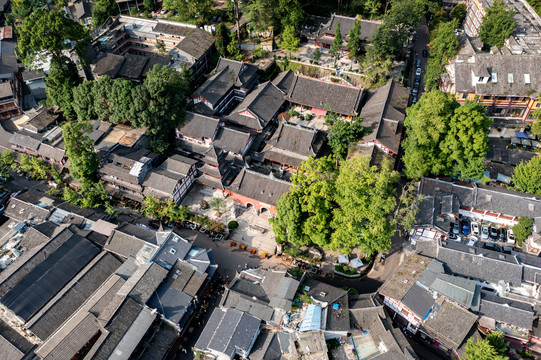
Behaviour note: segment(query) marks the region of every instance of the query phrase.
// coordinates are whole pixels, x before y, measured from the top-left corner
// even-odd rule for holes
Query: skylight
[[[492,83],[497,83],[498,79],[497,74],[496,72],[492,72],[491,79]]]
[[[525,84],[530,84],[531,82],[530,78],[530,74],[524,74],[524,80]]]
[[[509,73],[507,74],[508,78],[508,83],[510,83],[510,84],[514,83],[514,77],[512,73]]]

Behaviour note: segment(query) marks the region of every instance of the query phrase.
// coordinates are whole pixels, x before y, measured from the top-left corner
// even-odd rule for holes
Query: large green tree
[[[351,121],[338,120],[334,122],[331,129],[331,133],[329,137],[328,143],[337,158],[344,158],[347,154],[348,148],[350,144],[357,142],[362,139],[366,129],[362,125],[362,118],[356,118]]]
[[[337,56],[341,50],[343,41],[343,38],[341,32],[340,26],[340,22],[338,22],[335,28],[335,34],[333,42],[330,50],[329,53],[334,56]]]
[[[519,219],[518,223],[512,227],[513,233],[518,245],[521,246],[523,241],[527,239],[533,232],[533,222],[531,218],[522,216]]]
[[[199,21],[203,21],[207,18],[212,14],[212,10],[213,4],[212,0],[192,0],[188,1],[182,0],[163,0],[163,7],[169,10],[176,11],[179,15],[180,18],[193,20],[195,17]]]
[[[390,169],[388,163],[384,163],[381,169],[370,167],[368,158],[356,158],[340,162],[338,168],[334,157],[324,157],[319,159],[310,158],[301,165],[293,179],[291,190],[278,201],[277,216],[270,220],[278,243],[288,243],[297,248],[308,245],[314,245],[333,250],[340,249],[345,252],[350,252],[354,247],[358,247],[367,254],[388,250],[393,229],[388,217],[395,205],[393,184],[398,180],[398,174]]]
[[[48,106],[58,106],[63,112],[64,117],[68,119],[75,119],[75,113],[73,107],[73,89],[79,84],[81,80],[78,73],[76,65],[68,58],[63,56],[51,62],[49,73],[45,80],[47,97],[46,102]]]
[[[267,31],[271,26],[275,27],[278,22],[277,19],[279,15],[279,0],[250,0],[243,4],[243,10],[247,20],[251,23],[252,28],[257,31]]]
[[[455,20],[450,22],[441,22],[434,30],[431,35],[431,40],[430,44],[431,55],[428,61],[426,74],[424,79],[427,90],[435,90],[438,86],[438,79],[443,72],[448,60],[454,58],[459,47],[459,42],[454,32],[458,22]]]
[[[357,19],[354,24],[354,25],[350,30],[348,35],[348,39],[347,48],[350,54],[351,58],[356,56],[359,49],[361,45],[360,37],[361,29],[361,22]]]
[[[465,3],[461,3],[456,5],[450,13],[450,15],[451,19],[456,20],[457,20],[459,25],[463,22],[466,17],[467,13],[467,7]]]
[[[17,28],[17,33],[18,37],[16,51],[19,59],[27,65],[32,64],[35,60],[43,58],[47,56],[52,56],[52,62],[63,61],[64,56],[62,53],[64,49],[74,48],[79,58],[82,62],[86,62],[86,55],[87,47],[90,41],[90,36],[85,28],[80,24],[66,17],[63,12],[49,11],[39,8],[32,12],[32,14],[22,21],[22,25]]]
[[[98,163],[92,140],[86,135],[91,132],[92,128],[89,122],[83,121],[71,121],[65,123],[62,128],[62,133],[65,144],[66,154],[69,160],[69,169],[72,177],[81,181],[92,181],[98,168]]]
[[[291,58],[291,52],[296,50],[300,42],[300,40],[295,29],[292,25],[287,25],[284,29],[284,30],[281,37],[280,46],[284,49],[289,51],[289,55]]]
[[[449,128],[450,122],[455,110],[460,106],[451,94],[447,94],[439,91],[424,93],[418,103],[407,109],[407,115],[405,120],[405,124],[407,137],[403,144],[405,152],[403,158],[405,169],[404,171],[407,177],[414,178],[431,174],[440,174],[445,172],[447,168],[447,160],[440,148],[440,143],[444,140]]]
[[[527,192],[534,195],[541,196],[541,156],[536,154],[533,158],[526,162],[522,161],[515,169],[512,176],[512,182],[517,190]]]
[[[513,30],[516,26],[516,22],[513,20],[514,16],[514,11],[511,9],[508,10],[506,6],[502,0],[495,0],[494,4],[488,8],[485,15],[482,19],[482,23],[478,30],[478,34],[483,43],[485,48],[490,48],[494,46],[501,47],[504,45],[504,41],[511,36]]]
[[[334,208],[331,226],[333,230],[328,248],[332,250],[340,250],[348,252],[353,248],[359,248],[363,253],[368,254],[388,251],[391,244],[391,237],[395,229],[388,216],[396,205],[394,185],[399,179],[399,174],[395,171],[391,171],[388,161],[384,160],[380,168],[369,165],[370,157],[356,157],[341,164],[335,187],[336,191],[335,201],[337,206]]]
[[[105,22],[109,16],[113,16],[118,14],[119,10],[117,4],[115,0],[94,0],[94,6],[92,9],[92,27],[97,28]]]
[[[499,353],[490,343],[487,339],[484,339],[475,341],[471,337],[467,342],[465,352],[466,360],[506,360],[509,358]]]
[[[486,108],[478,103],[474,102],[466,102],[464,105],[455,109],[454,113],[449,123],[448,131],[444,139],[440,145],[441,150],[448,162],[447,167],[452,175],[458,176],[464,180],[473,179],[479,179],[485,169],[484,162],[485,155],[489,148],[487,135],[493,120],[486,115]]]
[[[31,14],[35,9],[39,8],[39,0],[12,0],[11,3],[11,11],[13,15],[16,19],[23,20]]]
[[[304,12],[301,4],[299,0],[278,0],[278,4],[279,8],[278,15],[280,19],[281,28],[284,29],[288,26],[293,26],[297,30],[298,30],[304,17]]]

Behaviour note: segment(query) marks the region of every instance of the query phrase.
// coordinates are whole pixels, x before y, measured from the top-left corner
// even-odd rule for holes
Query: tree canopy
[[[62,57],[53,62],[52,60],[49,73],[45,80],[47,97],[46,102],[48,106],[57,106],[63,110],[63,115],[68,119],[75,119],[75,113],[73,109],[73,89],[79,84],[81,80],[78,73],[76,65],[72,61],[66,57]]]
[[[390,170],[388,162],[384,162],[381,169],[369,165],[369,158],[359,157],[346,161],[341,161],[338,167],[333,157],[325,157],[317,159],[311,158],[304,162],[293,177],[291,190],[278,201],[277,216],[270,220],[278,243],[288,242],[295,248],[313,244],[331,250],[340,249],[348,254],[355,247],[359,247],[366,254],[387,250],[390,246],[390,238],[394,230],[389,218],[390,213],[395,206],[394,185],[399,179],[398,173]]]
[[[483,339],[475,341],[471,338],[469,338],[466,345],[465,354],[467,360],[506,360],[509,358],[499,353],[497,349],[492,346],[488,339]]]
[[[440,150],[439,144],[443,141],[448,130],[449,124],[455,110],[459,105],[451,94],[436,91],[423,94],[418,103],[407,109],[407,115],[405,121],[406,132],[407,136],[403,144],[405,152],[403,158],[405,166],[405,173],[407,177],[414,178],[430,174],[438,174],[443,173],[446,169],[446,160]]]
[[[534,195],[541,196],[541,156],[537,155],[526,162],[522,161],[519,165],[515,167],[512,177],[512,182],[517,190],[523,191]]]
[[[527,239],[533,232],[532,225],[533,227],[533,222],[531,218],[522,216],[519,220],[517,224],[513,226],[512,231],[513,229],[513,234],[516,240],[518,245],[521,246],[523,241]]]
[[[485,16],[482,19],[482,23],[478,30],[478,34],[484,45],[484,47],[488,49],[494,46],[499,48],[503,46],[505,40],[511,36],[513,30],[516,26],[516,22],[513,20],[514,16],[514,11],[511,9],[508,10],[506,6],[502,0],[495,0],[493,5],[487,9]]]
[[[145,81],[137,86],[128,80],[122,79],[111,80],[108,76],[101,77],[95,81],[85,81],[73,90],[73,107],[78,119],[84,121],[94,119],[110,121],[115,124],[122,123],[128,123],[134,127],[149,127],[149,133],[152,139],[153,150],[161,153],[167,148],[167,144],[171,139],[175,129],[184,121],[186,103],[185,98],[190,88],[190,75],[188,70],[178,71],[162,65],[155,65],[147,74]]]
[[[331,48],[329,52],[332,55],[336,55],[341,51],[343,40],[343,38],[341,34],[340,26],[340,22],[338,22],[336,27],[335,30],[335,34],[333,42]]]
[[[351,28],[348,35],[348,39],[347,48],[350,53],[350,57],[354,57],[357,53],[358,52],[361,45],[360,37],[361,29],[361,22],[357,19],[356,21],[355,19],[354,27]]]
[[[169,10],[176,11],[181,19],[189,19],[191,20],[195,18],[203,20],[208,18],[212,14],[212,10],[213,4],[212,0],[192,0],[188,1],[182,0],[163,0],[163,7]],[[146,10],[152,10],[151,8]]]
[[[229,32],[224,22],[221,22],[218,26],[216,30],[215,37],[215,41],[216,47],[221,56],[226,57],[227,55],[227,46],[229,45],[230,39]]]
[[[362,118],[354,118],[353,121],[335,120],[330,130],[331,132],[328,143],[337,158],[344,158],[347,154],[348,148],[350,144],[357,142],[362,139],[366,129],[362,125]]]
[[[96,28],[101,25],[106,21],[109,16],[113,16],[118,14],[119,10],[117,4],[115,0],[94,0],[94,6],[92,9],[92,27]]]
[[[49,11],[39,8],[22,21],[22,25],[17,28],[17,32],[18,38],[16,50],[19,59],[27,65],[32,64],[35,60],[51,54],[53,62],[64,57],[62,54],[62,50],[70,48],[70,43],[75,50],[80,60],[84,62],[86,58],[86,54],[87,46],[90,41],[90,36],[85,28],[80,24],[64,16],[63,12]]]
[[[467,7],[465,3],[458,3],[453,9],[450,13],[450,15],[451,19],[459,21],[458,22],[458,24],[462,24],[467,14]]]
[[[448,131],[444,139],[440,145],[442,151],[448,162],[447,167],[451,175],[459,176],[463,179],[477,179],[481,177],[484,169],[484,163],[485,155],[489,148],[487,135],[493,120],[486,115],[486,109],[484,106],[474,102],[467,102],[462,106],[456,108],[450,121]]]
[[[65,144],[66,154],[69,160],[69,168],[71,176],[76,179],[83,181],[92,181],[98,168],[98,163],[92,140],[86,135],[91,132],[92,128],[89,122],[85,121],[69,121],[64,124],[62,128],[62,133]]]
[[[284,48],[284,49],[289,51],[291,57],[291,52],[296,50],[300,42],[300,40],[295,29],[293,25],[286,25],[282,34],[280,43],[280,47]]]
[[[448,60],[454,58],[459,48],[459,42],[454,32],[457,25],[457,21],[452,21],[450,22],[442,22],[432,31],[430,45],[431,54],[427,64],[427,70],[425,76],[425,82],[427,90],[435,90],[438,86],[438,80],[443,71]]]

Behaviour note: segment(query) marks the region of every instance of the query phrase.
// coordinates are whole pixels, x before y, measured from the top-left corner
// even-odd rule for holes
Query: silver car
[[[483,225],[481,228],[481,239],[488,239],[489,234],[488,227],[489,226]]]

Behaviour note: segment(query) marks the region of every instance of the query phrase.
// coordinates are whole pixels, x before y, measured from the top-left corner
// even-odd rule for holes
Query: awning
[[[312,114],[316,115],[317,117],[318,115],[322,116],[326,115],[326,110],[324,110],[316,108],[312,108],[311,110]]]
[[[364,264],[359,258],[355,258],[351,260],[351,266],[356,269],[363,266]]]
[[[518,131],[515,131],[515,135],[517,138],[528,139],[530,138],[526,135],[526,133]]]
[[[349,263],[349,259],[348,255],[339,255],[338,258],[338,263],[345,264],[345,263]]]

